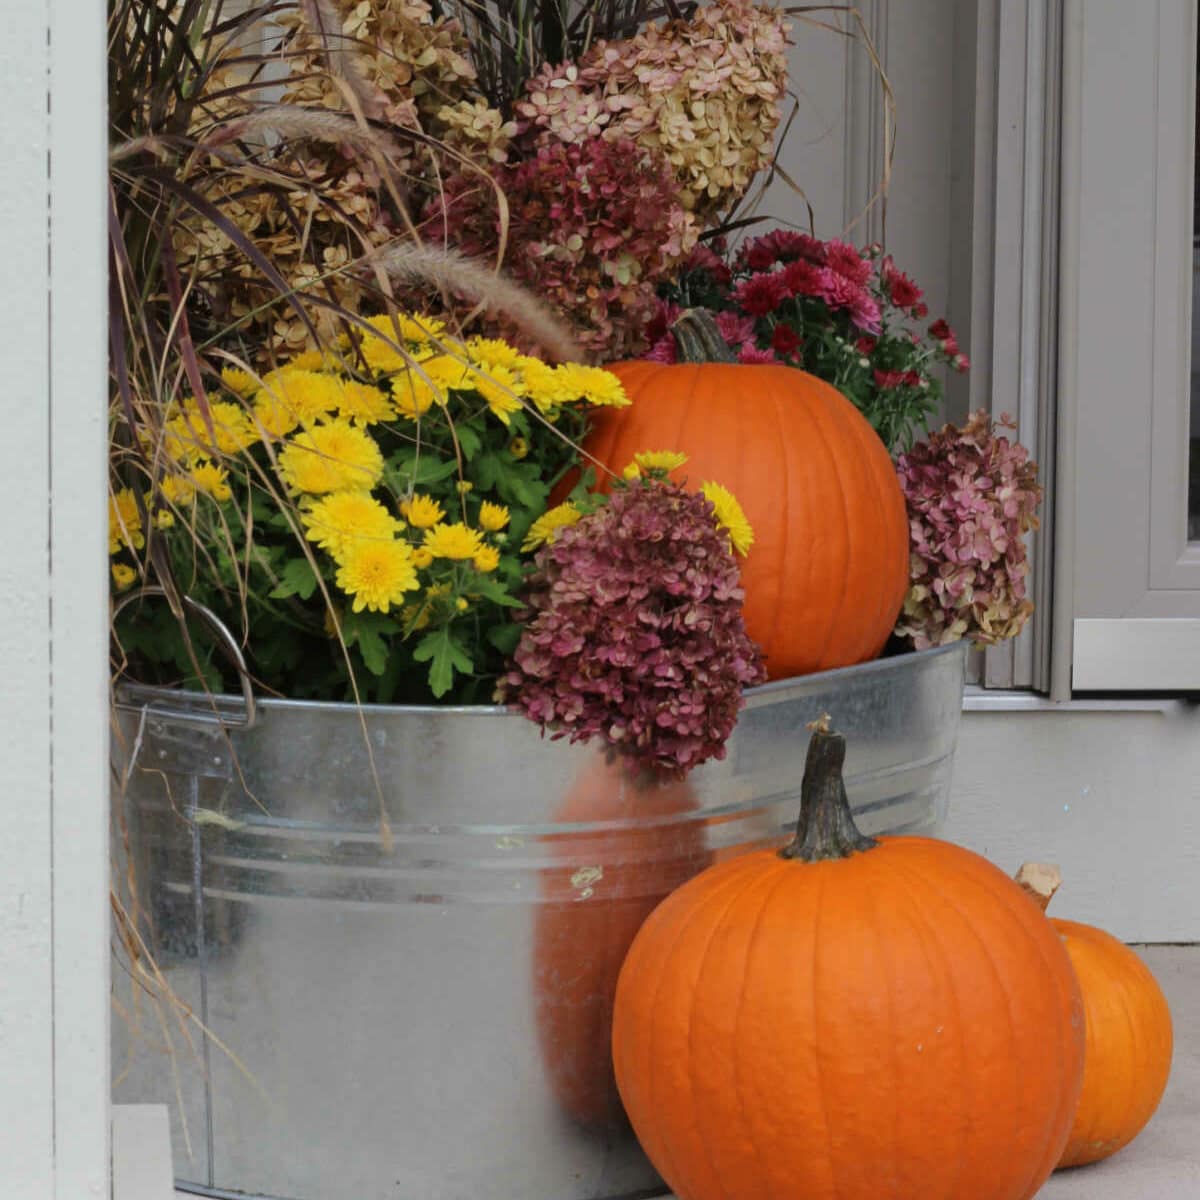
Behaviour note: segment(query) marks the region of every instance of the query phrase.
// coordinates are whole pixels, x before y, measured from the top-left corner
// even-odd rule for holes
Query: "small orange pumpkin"
[[[1079,981],[1086,1023],[1086,1048],[1082,1090],[1069,1141],[1057,1166],[1073,1167],[1106,1159],[1130,1143],[1147,1125],[1162,1099],[1169,1077],[1173,1047],[1172,1021],[1167,1001],[1153,975],[1135,952],[1102,929],[1053,917],[1049,920],[1063,941]],[[1056,868],[1047,864],[1025,864],[1016,877],[1044,911],[1062,880]]]
[[[878,655],[892,630],[909,582],[909,531],[904,498],[888,450],[854,405],[826,382],[786,365],[743,365],[735,363],[708,313],[685,312],[675,327],[681,364],[669,366],[648,361],[620,363],[608,368],[620,377],[633,404],[599,411],[584,449],[618,474],[640,450],[671,449],[688,454],[686,473],[693,487],[712,479],[729,488],[741,503],[756,539],[741,567],[747,632],[764,650],[769,678],[776,679],[868,661]]]
[[[558,865],[542,874],[541,901],[535,922],[533,964],[536,1030],[549,1085],[562,1110],[586,1127],[607,1127],[625,1123],[613,1074],[611,1047],[612,1012],[618,974],[627,951],[643,922],[664,897],[710,864],[703,825],[694,818],[696,803],[692,788],[684,781],[640,782],[623,763],[597,756],[585,767],[553,818],[559,823],[609,826],[596,831],[556,835],[549,850]]]
[[[814,1200],[1028,1200],[1043,1185],[1066,1143],[1082,1080],[1083,1018],[1077,984],[1063,945],[1009,877],[979,856],[947,843],[920,837],[864,838],[853,824],[842,779],[845,740],[819,724],[809,745],[796,838],[786,849],[754,852],[711,868],[666,899],[642,926],[619,977],[613,1031],[615,1073],[626,1111],[645,1150],[676,1195],[686,1200],[762,1200],[770,1196]]]

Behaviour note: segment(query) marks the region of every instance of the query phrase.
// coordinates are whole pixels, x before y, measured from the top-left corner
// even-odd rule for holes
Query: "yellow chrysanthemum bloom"
[[[123,546],[132,549],[142,549],[145,544],[140,512],[132,489],[124,488],[114,494],[110,494],[108,510],[109,550],[110,555],[118,553]]]
[[[227,470],[210,462],[198,462],[191,472],[191,478],[196,487],[220,503],[232,499],[232,492],[227,481]]]
[[[278,466],[280,475],[293,490],[310,494],[355,490],[370,490],[378,483],[383,471],[383,458],[378,446],[368,434],[343,420],[336,420],[315,426],[294,436],[279,453]]]
[[[112,564],[111,570],[113,581],[118,590],[125,590],[131,586],[137,578],[137,572],[130,566],[120,563]]]
[[[478,373],[467,363],[450,355],[441,354],[422,361],[418,369],[434,383],[436,392],[477,390]]]
[[[342,382],[337,377],[314,371],[297,369],[289,365],[265,376],[263,390],[294,415],[300,423],[311,424],[329,416],[339,408],[342,400]]]
[[[479,523],[482,529],[489,532],[496,532],[505,528],[510,521],[510,513],[508,507],[483,500],[479,516]]]
[[[168,503],[180,506],[191,503],[195,495],[195,484],[192,479],[173,474],[165,474],[160,482],[160,490],[163,497]]]
[[[529,448],[528,443],[523,437],[516,437],[511,442],[508,448],[509,452],[514,459],[519,460],[523,459],[529,454]]]
[[[506,367],[496,366],[485,375],[474,372],[473,379],[474,389],[484,398],[490,411],[506,426],[510,424],[511,415],[515,412],[521,411],[524,406],[520,397],[524,392],[524,386],[515,374]]]
[[[353,599],[352,610],[359,613],[364,609],[387,613],[392,605],[402,604],[405,593],[419,586],[410,546],[400,541],[366,541],[355,542],[347,548],[336,575],[337,586]]]
[[[645,451],[635,453],[633,462],[624,468],[623,474],[626,479],[635,479],[640,477],[643,471],[668,473],[683,466],[688,460],[687,455],[679,452],[667,451]]]
[[[602,368],[573,363],[560,364],[557,370],[562,375],[563,386],[569,390],[574,397],[583,399],[588,403],[595,406],[628,407],[631,403],[619,378],[611,372]]]
[[[176,524],[174,513],[169,509],[158,509],[154,515],[154,522],[155,528],[161,531],[172,528]]]
[[[267,390],[261,390],[256,395],[252,411],[252,419],[260,430],[260,435],[277,439],[285,437],[294,431],[300,423],[299,418],[295,410],[280,397]]]
[[[321,371],[327,364],[326,356],[321,350],[313,348],[304,351],[290,359],[286,366],[290,369],[305,371]]]
[[[378,388],[351,380],[341,382],[338,415],[362,426],[393,420],[397,415],[396,410],[388,396]]]
[[[579,393],[572,391],[566,378],[559,369],[532,357],[522,356],[518,364],[528,396],[541,412],[550,414],[555,408],[579,399]]]
[[[415,371],[405,371],[394,376],[391,381],[391,389],[395,408],[399,414],[409,419],[414,420],[423,415],[436,403],[443,406],[446,402],[444,393],[435,390],[431,384],[417,375]]]
[[[455,602],[456,609],[460,612],[465,612],[469,607],[469,601],[464,597],[458,597]]]
[[[184,402],[182,413],[167,422],[168,438],[178,441],[179,451],[168,445],[167,452],[171,458],[206,456],[215,452],[235,456],[259,441],[259,433],[243,408],[239,403],[219,401],[208,404],[211,430],[193,399]]]
[[[500,559],[500,552],[496,547],[485,546],[473,556],[472,562],[475,569],[483,573],[488,573],[497,569]]]
[[[402,513],[411,525],[417,528],[425,529],[436,525],[444,519],[445,513],[438,500],[426,495],[418,494],[408,500],[401,502],[400,508]]]
[[[484,548],[480,533],[461,523],[451,524],[439,524],[427,530],[424,536],[424,545],[435,558],[444,558],[459,561],[473,559]]]
[[[363,491],[332,493],[316,501],[304,511],[301,518],[306,530],[306,537],[341,561],[350,546],[365,540],[390,541],[403,525],[380,502]]]
[[[560,529],[574,525],[580,520],[582,515],[576,507],[569,502],[565,502],[544,513],[533,522],[522,544],[522,551],[526,552],[536,549],[545,543],[552,543]]]
[[[404,346],[406,350],[410,344],[424,346],[434,339],[441,339],[445,333],[445,323],[432,318],[397,314],[394,320],[389,313],[366,319],[376,334],[358,328],[362,341],[362,354],[367,363],[377,371],[389,373],[404,370],[410,358],[396,350],[395,343]]]
[[[730,491],[719,484],[711,481],[703,483],[701,491],[713,506],[716,523],[728,533],[733,549],[743,557],[747,555],[754,541],[754,532],[740,504]]]
[[[226,366],[221,371],[220,376],[226,387],[240,396],[247,397],[253,393],[259,386],[258,380],[247,371],[233,366]]]
[[[474,337],[467,341],[466,346],[467,351],[473,361],[487,370],[500,366],[511,368],[519,366],[525,357],[516,349],[503,340]]]
[[[426,568],[432,564],[434,560],[432,553],[423,546],[413,549],[413,560],[414,564],[418,569],[422,569]]]

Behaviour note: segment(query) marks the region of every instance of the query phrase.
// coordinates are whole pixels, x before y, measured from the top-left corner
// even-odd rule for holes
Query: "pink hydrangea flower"
[[[895,632],[922,649],[967,637],[980,644],[992,644],[1017,635],[1034,609],[1026,594],[1028,565],[1023,535],[1038,525],[1036,510],[1043,494],[1027,450],[996,431],[1010,424],[1005,417],[995,424],[985,412],[977,412],[960,428],[948,425],[898,458],[897,469],[907,502],[910,524],[911,555],[910,588]]]
[[[745,635],[738,567],[726,536],[714,524],[712,505],[701,495],[667,482],[640,481],[613,493],[605,505],[564,530],[538,553],[530,582],[525,629],[498,693],[555,736],[577,741],[595,740],[661,777],[680,777],[709,758],[720,758],[743,703],[742,690],[766,679],[759,648]]]

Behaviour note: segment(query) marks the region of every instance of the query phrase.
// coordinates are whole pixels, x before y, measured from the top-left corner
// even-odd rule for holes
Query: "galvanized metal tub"
[[[144,911],[138,924],[173,990],[230,1053],[199,1037],[193,1054],[175,1027],[173,1056],[156,1012],[118,970],[114,1057],[117,1102],[161,1102],[171,1106],[176,1168],[182,1189],[210,1196],[249,1195],[294,1200],[595,1200],[656,1194],[660,1184],[613,1103],[607,1041],[612,989],[621,957],[638,923],[664,894],[717,858],[782,840],[795,820],[808,721],[827,710],[849,738],[847,791],[866,832],[918,831],[944,814],[960,711],[965,647],[953,646],[753,689],[724,759],[694,772],[686,787],[639,793],[612,773],[594,751],[542,738],[526,719],[498,708],[439,709],[264,701],[250,730],[216,725],[208,699],[153,689],[127,689],[116,735],[118,879],[125,887],[131,862]],[[242,719],[239,699],[224,697],[217,705],[230,725]],[[392,830],[391,848],[380,830],[381,797]]]

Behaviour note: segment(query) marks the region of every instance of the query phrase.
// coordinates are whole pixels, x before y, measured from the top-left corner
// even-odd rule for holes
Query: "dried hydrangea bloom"
[[[637,765],[665,777],[680,777],[709,758],[721,758],[743,702],[742,689],[765,680],[760,651],[745,633],[738,566],[725,533],[716,527],[710,501],[673,483],[636,481],[570,527],[565,527],[539,552],[529,590],[527,621],[509,672],[502,678],[498,693],[556,736],[578,741],[596,739]]]
[[[575,323],[582,346],[611,358],[628,356],[642,349],[644,328],[655,310],[656,284],[676,266],[680,250],[690,250],[696,236],[693,224],[678,224],[683,215],[669,171],[630,142],[595,137],[572,144],[551,142],[517,165],[498,168],[493,176],[507,199],[508,217],[506,267],[516,279],[526,284]],[[468,255],[494,254],[501,224],[493,189],[465,176],[453,182],[430,227]]]
[[[691,18],[649,26],[629,40],[598,43],[576,63],[546,67],[528,83],[526,98],[516,106],[527,133],[539,140],[576,141],[588,137],[628,138],[663,157],[675,174],[683,207],[705,219],[745,192],[756,174],[769,164],[786,88],[787,21],[779,9],[742,0],[717,0],[698,8]]]
[[[962,428],[948,425],[898,458],[897,470],[907,499],[911,534],[911,585],[895,632],[922,649],[967,638],[981,644],[993,644],[1018,634],[1034,608],[1026,593],[1028,565],[1023,535],[1038,525],[1036,510],[1043,493],[1027,450],[996,431],[1011,426],[1007,417],[994,424],[985,411],[972,415]]]

